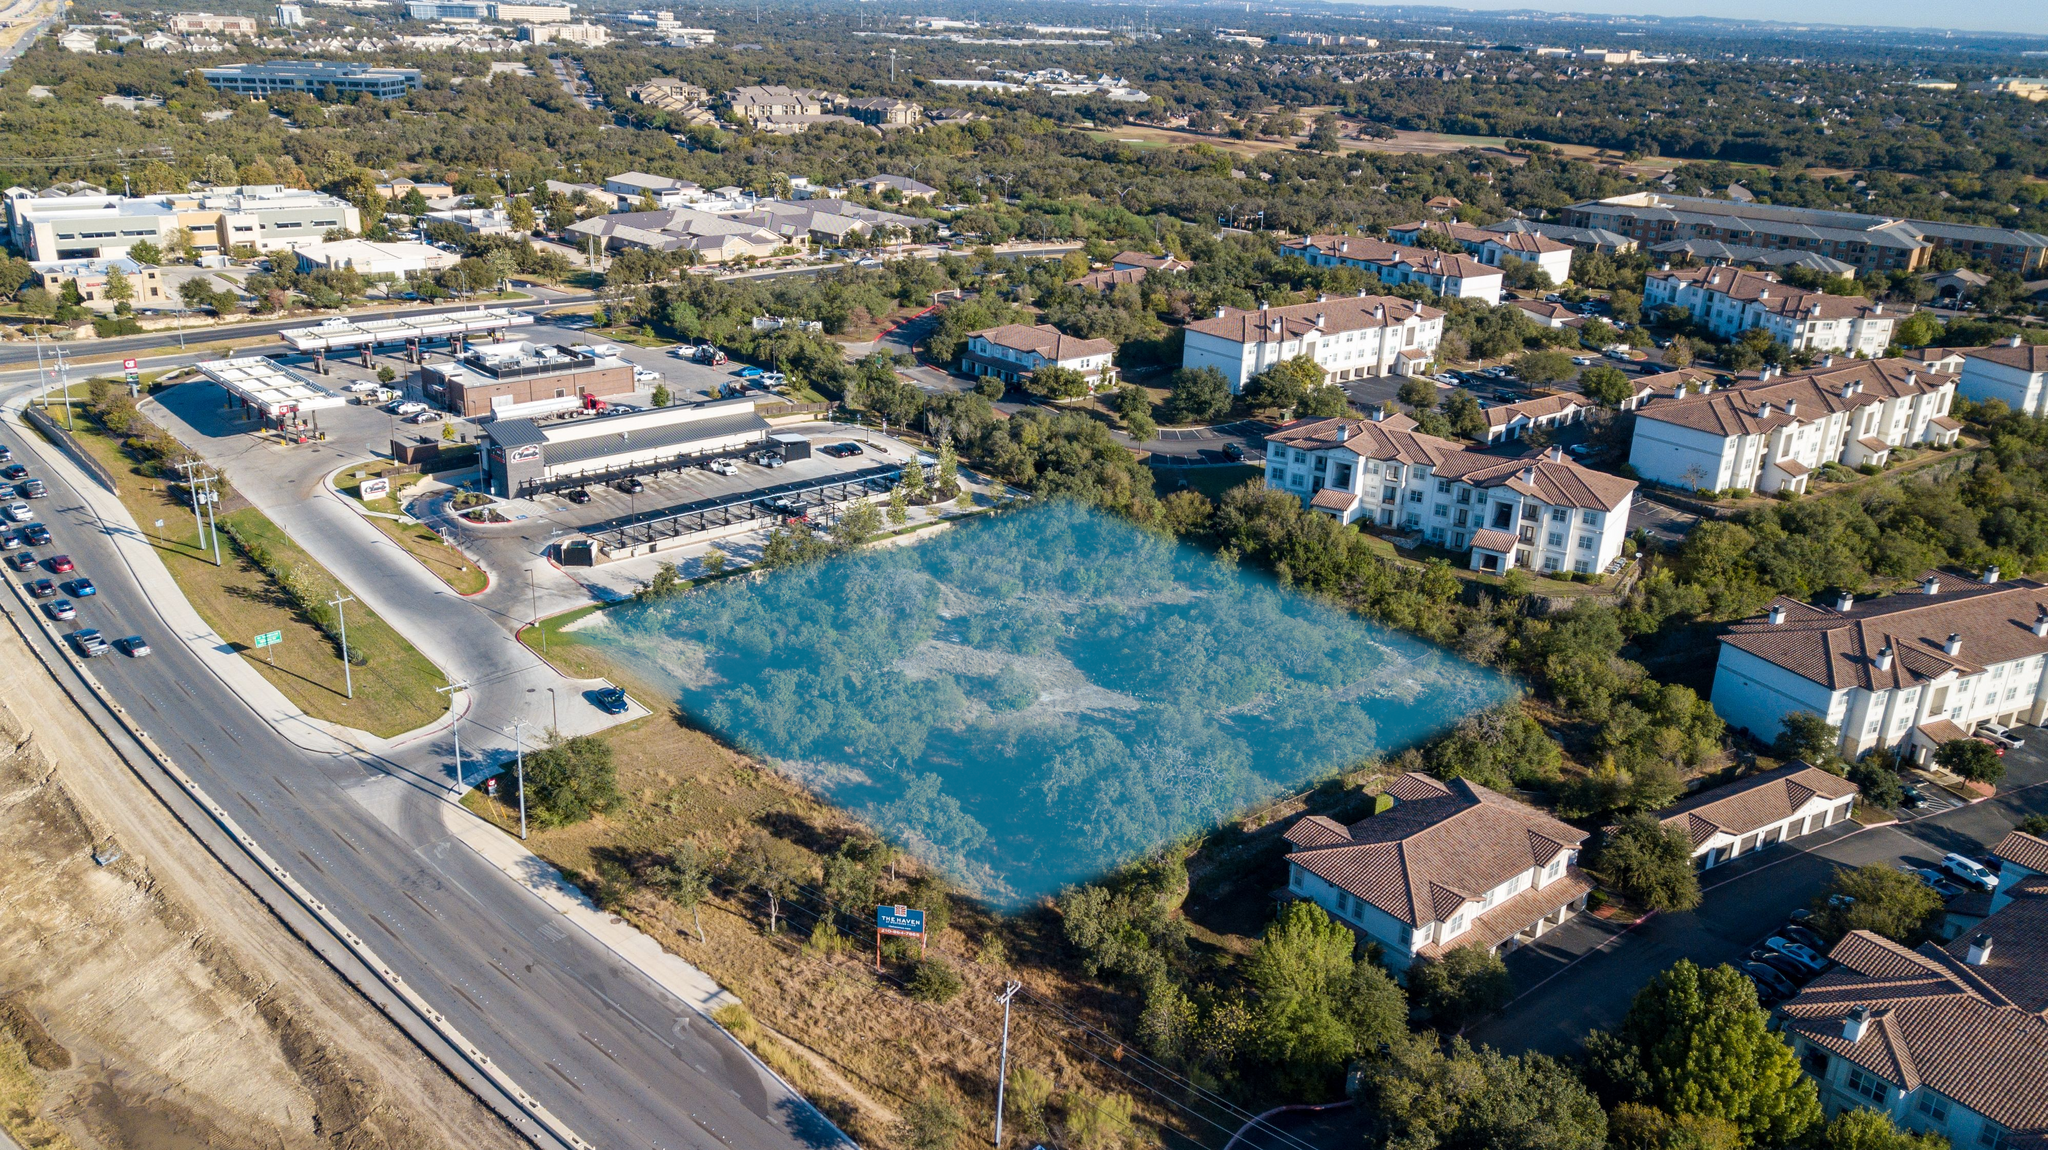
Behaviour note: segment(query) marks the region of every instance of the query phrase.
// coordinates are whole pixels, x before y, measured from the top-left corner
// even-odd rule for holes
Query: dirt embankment
[[[522,1141],[352,991],[223,870],[136,779],[36,662],[11,625],[0,620],[0,1126],[27,1150],[193,1150],[205,1147],[332,1148],[355,1150],[518,1147]]]

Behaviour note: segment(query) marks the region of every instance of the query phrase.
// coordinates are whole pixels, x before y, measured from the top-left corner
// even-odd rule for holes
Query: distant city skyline
[[[1931,7],[1922,0],[1811,0],[1789,5],[1780,0],[1460,0],[1445,7],[1489,11],[1538,10],[1563,14],[1688,17],[1843,25],[1853,27],[1881,27],[2031,34],[2048,33],[2038,6],[2002,0],[1961,7]],[[2041,70],[2048,70],[2048,60],[2044,60]],[[1368,4],[1370,8],[1394,5]]]

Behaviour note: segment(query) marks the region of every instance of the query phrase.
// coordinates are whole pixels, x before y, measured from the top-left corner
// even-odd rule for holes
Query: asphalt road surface
[[[113,635],[140,633],[151,639],[154,655],[137,661],[115,654],[94,660],[93,670],[145,728],[269,850],[387,957],[396,970],[513,1077],[585,1139],[599,1146],[721,1150],[848,1145],[840,1133],[715,1026],[555,914],[501,872],[449,837],[440,816],[449,758],[445,731],[384,756],[310,754],[269,728],[170,631],[114,547],[108,530],[46,458],[56,450],[30,437],[15,437],[16,457],[49,482],[52,494],[35,511],[100,592],[80,606],[80,620]],[[489,705],[487,684],[479,687],[477,706]]]

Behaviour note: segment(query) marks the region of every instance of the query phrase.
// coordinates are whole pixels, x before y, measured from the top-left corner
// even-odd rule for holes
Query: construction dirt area
[[[26,1150],[199,1150],[203,1148],[507,1148],[526,1144],[318,959],[225,870],[143,785],[31,654],[12,622],[0,621],[0,1127]]]

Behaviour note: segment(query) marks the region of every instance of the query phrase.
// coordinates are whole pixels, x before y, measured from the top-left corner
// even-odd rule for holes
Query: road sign
[[[923,910],[897,905],[893,906],[881,906],[877,908],[876,928],[881,934],[921,937],[925,934],[925,914]]]
[[[256,635],[252,646],[259,649],[282,643],[282,631],[272,631]]]

